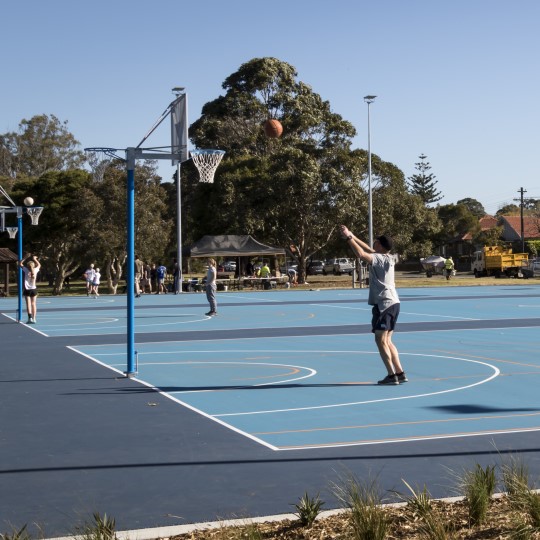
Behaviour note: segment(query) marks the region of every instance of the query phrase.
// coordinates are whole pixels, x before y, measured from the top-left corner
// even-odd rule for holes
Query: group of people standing
[[[168,276],[167,267],[160,263],[144,263],[137,254],[135,257],[135,295],[137,298],[146,293],[151,294],[167,294],[166,280]],[[178,266],[175,260],[174,267],[174,276],[177,281]],[[178,292],[175,283],[174,292]]]
[[[87,296],[99,297],[99,293],[98,291],[101,279],[100,267],[94,267],[93,262],[89,267],[84,273],[84,277],[86,281]]]

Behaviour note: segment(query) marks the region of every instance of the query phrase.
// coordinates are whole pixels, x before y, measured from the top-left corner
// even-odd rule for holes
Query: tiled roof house
[[[501,224],[503,227],[503,236],[504,240],[509,242],[521,240],[521,216],[501,216]],[[523,235],[525,240],[540,240],[540,219],[532,216],[524,216],[523,220],[524,228]]]

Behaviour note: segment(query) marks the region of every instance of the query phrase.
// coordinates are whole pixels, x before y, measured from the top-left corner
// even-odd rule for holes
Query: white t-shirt
[[[100,272],[96,271],[94,273],[93,284],[95,285],[99,285],[100,283],[100,279],[101,275]]]
[[[39,269],[34,268],[33,271],[26,267],[22,267],[24,275],[24,286],[26,290],[35,290],[37,287],[36,280]]]
[[[85,273],[87,282],[92,283],[93,283],[95,275],[95,273],[96,273],[94,268],[89,268]]]
[[[395,264],[395,256],[388,254],[372,253],[372,263],[369,272],[369,288],[368,305],[377,305],[381,313],[392,305],[400,302],[395,286],[394,268]]]
[[[206,285],[216,286],[216,268],[212,266],[209,266],[208,268],[207,275]]]

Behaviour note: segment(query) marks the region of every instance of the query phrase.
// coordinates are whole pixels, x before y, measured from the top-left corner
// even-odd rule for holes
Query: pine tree
[[[419,174],[415,174],[408,178],[408,184],[410,193],[420,196],[425,205],[439,201],[443,198],[442,193],[435,188],[437,182],[434,174],[428,172],[431,168],[430,163],[424,160],[428,157],[422,153],[419,157],[421,161],[415,164],[415,168]]]

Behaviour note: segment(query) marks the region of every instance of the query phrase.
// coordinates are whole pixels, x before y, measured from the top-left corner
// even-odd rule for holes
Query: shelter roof
[[[211,257],[228,257],[267,255],[285,255],[285,249],[269,246],[261,243],[249,235],[219,235],[217,236],[205,236],[192,245],[189,256],[194,258]]]
[[[8,263],[17,262],[18,260],[18,256],[8,248],[0,248],[0,263]]]

